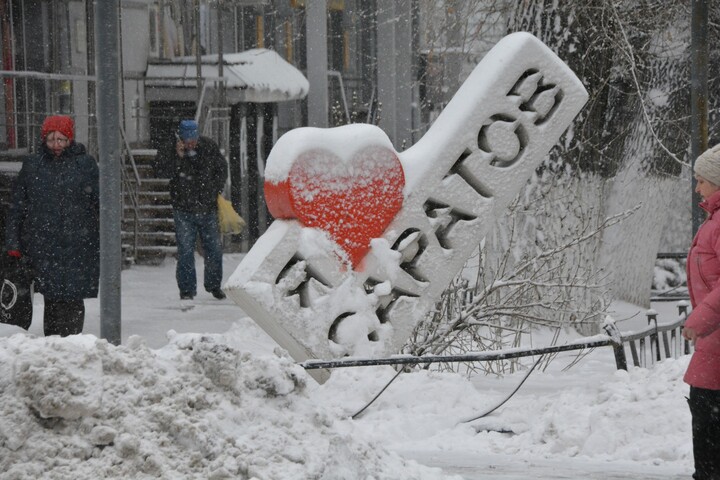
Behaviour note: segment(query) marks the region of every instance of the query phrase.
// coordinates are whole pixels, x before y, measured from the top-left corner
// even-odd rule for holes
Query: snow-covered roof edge
[[[237,53],[223,54],[223,76],[226,80],[226,88],[234,93],[237,101],[255,102],[262,103],[303,99],[309,91],[309,82],[299,70],[285,60],[276,51],[260,48]],[[195,57],[181,57],[168,61],[149,63],[146,72],[146,86],[152,89],[159,88],[197,88]],[[203,78],[214,79],[219,77],[218,54],[201,56],[201,73]]]

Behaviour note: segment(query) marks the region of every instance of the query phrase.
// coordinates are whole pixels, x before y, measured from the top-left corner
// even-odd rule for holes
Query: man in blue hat
[[[199,135],[198,124],[193,120],[181,120],[176,135],[176,142],[158,153],[154,167],[156,176],[170,179],[169,185],[172,204],[177,246],[177,256],[176,277],[181,300],[192,300],[197,293],[197,284],[194,253],[196,241],[199,235],[204,255],[205,264],[204,275],[204,288],[216,298],[222,300],[227,296],[221,289],[222,275],[222,246],[218,222],[217,198],[224,188],[227,177],[227,164],[217,145],[212,139]]]

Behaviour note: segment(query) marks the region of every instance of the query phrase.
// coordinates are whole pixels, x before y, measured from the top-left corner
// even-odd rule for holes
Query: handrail
[[[229,121],[231,117],[228,113],[231,111],[231,107],[211,107],[207,110],[205,118],[205,122],[203,122],[203,128],[202,130],[204,135],[208,135],[208,125],[213,122],[218,122]],[[220,115],[212,115],[217,112]]]
[[[132,187],[132,183],[126,170],[123,167],[122,174],[123,185],[130,199],[133,218],[133,229],[132,252],[133,257],[135,256],[138,248],[139,230],[139,201],[136,193]],[[124,211],[122,216],[125,216]]]
[[[651,334],[660,333],[673,330],[683,325],[686,317],[684,315],[679,317],[676,321],[662,324],[655,326],[651,324],[641,330],[624,333],[621,335],[623,342],[628,342],[638,340],[650,336]]]
[[[217,82],[227,83],[227,77],[203,77],[202,81],[203,85],[200,96],[197,106],[194,118],[200,127],[202,127],[201,121],[202,119],[202,111],[204,107],[205,102],[206,92],[212,88],[215,88],[213,84]]]
[[[195,119],[196,123],[200,124],[202,114],[202,110],[204,103],[205,95],[210,86],[209,82],[201,80],[203,82],[203,86],[201,92],[198,102],[196,111],[194,119]]]
[[[351,121],[347,99],[346,97],[342,74],[338,71],[332,70],[328,70],[327,74],[329,78],[335,77],[338,79],[341,98],[342,100],[347,123],[351,123]]]
[[[129,160],[130,160],[134,175],[138,186],[142,184],[142,181],[138,171],[136,163],[131,149],[127,140],[127,137],[123,125],[120,126],[121,136],[125,149],[128,155]]]
[[[133,218],[133,230],[132,253],[133,257],[137,254],[139,235],[139,209],[138,186],[142,183],[135,160],[125,134],[124,128],[121,125],[120,130],[123,143],[132,167],[135,180],[134,184],[131,180],[125,167],[125,155],[122,156],[123,160],[121,169],[122,183],[130,200]],[[123,208],[123,218],[125,215]]]
[[[517,348],[456,355],[425,355],[421,356],[399,355],[386,358],[372,359],[355,359],[351,358],[332,361],[316,360],[310,360],[300,363],[300,366],[307,370],[346,367],[383,365],[423,364],[478,361],[491,361],[508,359],[589,348],[614,345],[614,341],[610,336],[600,335],[593,340],[588,340],[582,343],[575,343],[538,348]]]
[[[231,107],[208,107],[205,115],[204,122],[199,126],[203,135],[211,137],[217,144],[226,159],[229,154],[230,144],[229,146],[231,110]]]

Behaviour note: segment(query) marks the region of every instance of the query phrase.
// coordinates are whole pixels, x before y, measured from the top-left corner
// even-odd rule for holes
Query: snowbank
[[[190,478],[207,479],[424,479],[446,478],[438,471],[406,460],[380,446],[358,440],[346,433],[348,420],[330,415],[308,397],[305,372],[286,357],[243,353],[241,332],[236,328],[223,335],[175,335],[168,346],[150,351],[139,337],[134,337],[124,346],[117,347],[90,335],[65,338],[37,338],[21,334],[0,339],[0,433],[0,479]]]

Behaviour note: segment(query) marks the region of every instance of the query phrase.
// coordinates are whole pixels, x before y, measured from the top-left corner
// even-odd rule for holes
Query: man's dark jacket
[[[197,154],[191,157],[186,155],[182,158],[177,155],[174,143],[158,152],[154,166],[154,172],[157,177],[170,179],[170,192],[173,209],[193,213],[212,213],[217,211],[217,197],[223,190],[227,177],[227,164],[215,142],[206,137],[200,137],[195,150]]]
[[[94,158],[86,153],[85,147],[81,144],[72,142],[58,158],[43,144],[41,152],[26,158],[16,180],[6,222],[5,242],[7,250],[19,250],[29,262],[37,279],[36,289],[47,298],[55,300],[73,300],[96,297],[98,293],[99,265],[99,184],[98,166]]]

